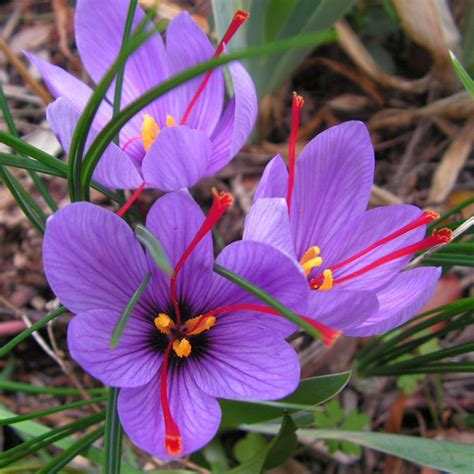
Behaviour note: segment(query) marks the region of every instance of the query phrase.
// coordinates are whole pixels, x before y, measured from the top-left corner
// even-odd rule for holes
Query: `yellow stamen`
[[[145,150],[148,151],[151,146],[156,139],[160,131],[160,128],[154,119],[149,114],[145,114],[143,118],[142,131],[141,129],[143,143]]]
[[[175,340],[173,343],[173,349],[178,357],[182,358],[183,357],[188,357],[191,353],[191,345],[189,341],[185,338],[184,338],[180,340]]]
[[[302,265],[306,275],[309,275],[312,269],[319,266],[323,263],[323,259],[319,256],[320,254],[320,248],[317,246],[313,246],[308,249],[300,261],[301,265]]]
[[[187,336],[193,335],[197,335],[202,333],[207,330],[208,330],[214,326],[216,322],[216,316],[208,316],[201,319],[201,315],[196,317],[191,319],[185,322],[186,332]]]
[[[332,272],[329,268],[323,271],[324,282],[316,289],[326,291],[324,290],[329,290],[333,288],[334,281]]]
[[[173,116],[169,115],[166,115],[166,122],[165,122],[167,127],[176,126],[176,122]]]
[[[156,327],[162,334],[169,335],[171,330],[175,325],[172,319],[167,315],[163,313],[161,313],[154,319],[154,323]]]

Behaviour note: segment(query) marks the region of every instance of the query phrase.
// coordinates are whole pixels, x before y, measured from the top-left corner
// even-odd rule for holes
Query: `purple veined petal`
[[[205,217],[202,211],[186,189],[170,193],[158,199],[148,213],[146,225],[154,234],[162,245],[172,267],[174,268],[204,222]],[[185,302],[197,311],[205,310],[204,305],[212,280],[213,250],[212,237],[210,232],[203,239],[194,250],[179,274],[177,285],[177,292],[181,301]],[[170,305],[169,287],[170,277],[160,270],[155,269],[156,282],[153,286],[156,301],[164,307]],[[155,267],[149,256],[150,266]]]
[[[210,441],[217,431],[221,417],[220,407],[216,399],[202,392],[195,383],[185,363],[178,369],[171,366],[168,375],[168,393],[171,412],[180,430],[182,438],[183,450],[180,456],[186,455],[199,449]],[[160,396],[160,378],[158,373],[148,384],[142,387],[131,389],[127,388],[120,391],[118,403],[118,409],[121,422],[126,433],[131,440],[144,451],[163,459],[171,458],[165,447],[165,431]]]
[[[307,282],[298,264],[289,257],[275,248],[261,242],[242,241],[235,242],[224,248],[217,258],[217,263],[241,276],[265,291],[298,314],[305,315],[308,290]],[[216,274],[213,283],[213,288],[209,295],[206,311],[210,311],[219,307],[237,304],[249,304],[265,306],[263,302],[233,283]],[[244,314],[250,319],[258,318],[258,323],[271,329],[275,335],[287,336],[296,330],[296,326],[283,317],[262,314],[249,311],[239,311],[240,319],[245,320]]]
[[[92,93],[92,89],[84,83],[62,69],[49,63],[30,53],[24,53],[39,71],[49,90],[55,98],[63,97],[69,101],[77,113],[82,113]],[[120,130],[120,142],[122,146],[134,137],[139,136],[141,132],[141,121],[135,117]],[[109,121],[112,116],[112,108],[109,103],[103,101],[100,106],[97,112],[92,125],[98,130],[102,129]],[[127,148],[127,152],[134,159],[141,159],[144,154],[143,147],[140,142],[139,148],[134,146]]]
[[[207,61],[213,56],[215,50],[206,35],[187,12],[183,12],[175,17],[170,23],[166,31],[166,48],[171,76],[177,74],[200,63]],[[213,71],[207,84],[192,110],[186,123],[189,127],[198,129],[210,136],[216,127],[222,112],[224,97],[224,79],[222,67]],[[201,75],[176,88],[169,94],[162,99],[171,114],[177,122],[181,121],[189,104],[197,91],[205,75]]]
[[[150,345],[150,335],[154,329],[152,322],[137,315],[132,315],[129,320],[120,340],[116,348],[111,349],[110,344],[113,332],[120,317],[120,313],[107,310],[93,310],[76,315],[71,321],[68,328],[68,348],[73,358],[83,369],[106,385],[121,387],[136,387],[144,385],[152,379],[160,367],[162,360],[162,355],[158,354]]]
[[[307,316],[332,328],[342,330],[344,334],[352,335],[351,330],[356,330],[370,318],[379,308],[379,302],[374,292],[366,291],[349,291],[333,289],[329,291],[323,291],[311,290],[309,295]]]
[[[288,187],[288,171],[285,163],[282,157],[278,154],[267,164],[263,173],[254,197],[254,202],[260,198],[274,198],[278,197],[286,199]]]
[[[121,313],[148,272],[147,260],[141,247],[127,223],[113,213],[90,203],[81,202],[72,204],[57,212],[48,219],[43,244],[43,260],[46,276],[53,291],[65,306],[75,314],[95,309],[105,309]],[[144,309],[150,305],[143,296],[141,302]]]
[[[254,126],[256,120],[258,109],[258,102],[254,84],[251,78],[243,66],[237,62],[233,62],[228,65],[230,74],[233,84],[234,94],[212,136],[213,151],[206,174],[208,176],[214,174],[228,163],[244,145],[248,139]]]
[[[199,130],[192,129],[186,126],[170,126],[161,130],[144,159],[142,165],[142,173],[147,184],[163,191],[175,191],[185,187],[191,187],[203,177],[211,150],[211,143],[206,134]]]
[[[98,83],[103,76],[117,58],[121,47],[129,4],[129,0],[78,0],[75,19],[76,41],[81,58],[87,70],[94,81]],[[160,34],[157,32],[134,52],[127,60],[124,75],[124,83],[122,91],[122,106],[125,106],[168,77],[168,68],[165,48]],[[159,100],[145,108],[142,112],[151,114],[160,125],[165,121],[167,111],[163,109]],[[132,27],[132,33],[144,17],[143,10],[137,8]],[[108,94],[109,99],[113,100],[113,85]],[[155,28],[150,23],[147,28]]]
[[[256,241],[265,243],[271,245],[280,250],[292,258],[296,260],[296,256],[291,231],[287,205],[285,199],[281,198],[261,198],[256,201],[251,208],[245,220],[243,240]]]
[[[377,292],[377,296],[380,306],[379,311],[375,313],[362,325],[358,328],[353,330],[349,335],[360,337],[380,334],[404,324],[420,311],[431,298],[438,283],[441,273],[441,269],[433,267],[427,267],[423,268],[418,268],[400,273],[386,286]]]
[[[125,152],[112,142],[107,148],[100,160],[94,172],[93,178],[103,185],[110,188],[130,189],[137,188],[143,180],[137,168]],[[67,154],[70,148],[72,138],[80,115],[65,98],[59,98],[47,107],[46,114],[49,124],[61,143]],[[92,128],[86,143],[86,151],[97,136],[98,132]]]
[[[210,344],[209,350],[198,360],[190,360],[190,372],[196,383],[205,393],[221,398],[256,400],[272,400],[279,399],[293,392],[299,384],[300,376],[300,366],[298,356],[292,346],[280,338],[273,335],[271,330],[260,327],[250,321],[241,321],[237,315],[232,318],[217,319],[215,326],[208,333]]]
[[[338,234],[335,241],[329,243],[327,248],[321,246],[321,255],[323,259],[323,266],[328,268],[353,256],[371,245],[418,218],[423,212],[415,206],[405,205],[394,205],[375,208],[366,212],[343,227]],[[335,271],[334,276],[335,280],[344,277],[397,250],[422,240],[425,233],[425,225],[381,246],[359,259]],[[350,290],[369,290],[374,291],[388,283],[410,260],[411,256],[407,256],[382,265],[359,276],[341,283],[338,287]]]
[[[84,83],[61,68],[53,65],[30,53],[26,52],[24,53],[38,70],[51,93],[55,98],[62,97],[66,98],[78,113],[81,113],[88,101],[92,93],[92,89]],[[105,126],[112,116],[112,107],[107,103],[103,101],[98,110],[93,123],[94,128],[100,129]]]
[[[291,214],[291,220],[297,256],[301,258],[310,246],[317,245],[323,248],[330,242],[338,238],[338,230],[346,222],[366,210],[371,190],[374,170],[374,153],[368,130],[362,122],[350,121],[330,128],[319,134],[307,144],[296,161],[296,173]]]

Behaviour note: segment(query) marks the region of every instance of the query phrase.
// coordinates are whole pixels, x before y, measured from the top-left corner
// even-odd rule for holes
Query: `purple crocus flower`
[[[350,299],[365,292],[368,311],[359,311],[356,316],[349,310],[342,316],[333,314],[326,318],[320,316],[319,321],[353,336],[366,336],[384,332],[405,323],[424,306],[432,296],[441,272],[440,268],[426,267],[403,271],[410,258],[417,252],[437,244],[449,241],[452,235],[448,229],[443,229],[424,239],[427,224],[440,216],[430,211],[424,212],[412,205],[396,205],[376,208],[366,211],[372,187],[374,168],[374,153],[367,128],[362,122],[350,121],[324,131],[307,144],[296,161],[294,152],[301,100],[296,96],[294,100],[292,133],[290,143],[289,172],[282,158],[278,155],[267,165],[256,193],[254,204],[246,220],[244,239],[269,243],[279,248],[301,263],[305,271],[311,291],[308,314],[319,304],[318,295],[325,293]]]
[[[120,135],[120,146],[110,144],[93,175],[96,180],[107,187],[128,189],[146,187],[169,191],[192,186],[202,178],[214,174],[228,163],[245,143],[253,127],[257,112],[257,100],[253,82],[239,62],[233,62],[228,66],[233,86],[234,96],[224,108],[225,84],[222,68],[194,79],[171,91],[146,107],[122,128]],[[217,50],[187,12],[174,17],[166,30],[166,48],[160,34],[156,34],[138,49],[126,62],[121,105],[125,106],[153,87],[176,74],[221,53],[229,40],[249,15],[244,12],[237,12],[232,23]],[[75,19],[76,42],[82,60],[93,81],[98,82],[117,57],[120,50],[129,3],[128,0],[78,0]],[[26,54],[38,69],[54,97],[59,98],[47,108],[48,121],[67,152],[69,148],[76,123],[92,92],[88,86],[62,69],[52,65],[31,54]],[[87,146],[111,118],[114,90],[112,86],[100,108],[93,123]],[[144,17],[143,10],[137,9],[133,24],[135,28]]]
[[[77,314],[69,325],[68,346],[73,358],[88,372],[105,384],[121,388],[118,404],[119,415],[127,435],[145,451],[163,458],[187,454],[202,447],[213,437],[220,423],[220,410],[216,397],[256,400],[281,398],[294,390],[299,383],[300,371],[297,354],[284,339],[296,327],[283,318],[261,313],[258,300],[237,286],[213,272],[213,248],[210,230],[232,201],[228,194],[216,195],[211,209],[206,218],[186,189],[165,195],[156,201],[147,216],[147,227],[156,235],[175,270],[171,278],[155,266],[150,256],[145,253],[130,227],[115,214],[89,203],[74,203],[57,212],[48,220],[43,249],[45,272],[52,289],[66,307]],[[217,258],[217,262],[251,281],[290,307],[306,311],[307,284],[299,266],[278,249],[263,243],[239,241],[227,246]],[[116,349],[110,347],[112,333],[124,308],[148,272],[152,272],[151,281],[135,308]],[[328,309],[338,311],[334,302]]]

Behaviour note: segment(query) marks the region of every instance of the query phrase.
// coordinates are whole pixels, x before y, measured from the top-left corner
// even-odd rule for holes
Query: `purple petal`
[[[332,328],[341,330],[346,334],[351,335],[353,330],[358,328],[368,320],[379,308],[379,303],[375,293],[367,291],[347,291],[334,289],[329,291],[319,291],[311,290],[308,302],[308,310],[306,315]]]
[[[71,104],[77,112],[81,113],[88,101],[92,93],[91,88],[81,81],[62,69],[49,63],[30,53],[24,53],[39,71],[49,90],[55,98],[62,97],[66,98]],[[94,128],[101,129],[112,118],[112,109],[110,105],[103,101],[96,115],[93,124]]]
[[[212,136],[213,151],[206,174],[208,176],[215,173],[226,165],[245,144],[254,126],[256,120],[258,108],[258,103],[254,84],[244,67],[239,62],[232,62],[228,66],[233,85],[234,92],[234,96],[225,111],[222,118]]]
[[[295,245],[298,258],[301,258],[310,246],[317,245],[324,249],[330,242],[337,238],[338,230],[346,222],[366,210],[372,186],[374,166],[374,154],[368,130],[362,122],[351,121],[333,127],[321,133],[306,145],[296,162],[296,174],[291,215],[292,228],[295,239]]]
[[[280,250],[292,258],[296,260],[296,256],[291,233],[287,204],[285,199],[279,198],[262,198],[255,202],[246,217],[244,228],[243,240],[256,241],[266,243]]]
[[[208,38],[187,12],[183,12],[173,19],[166,30],[166,46],[171,76],[210,59],[214,53],[214,48]],[[209,81],[193,108],[186,123],[190,127],[198,129],[210,136],[217,124],[222,112],[224,96],[224,76],[221,68],[213,71]],[[173,115],[177,121],[181,121],[188,105],[197,91],[204,77],[202,75],[173,90],[165,99],[169,104],[169,114]]]
[[[93,91],[84,83],[62,69],[46,62],[30,53],[24,53],[39,71],[50,91],[55,98],[63,97],[69,101],[69,102],[78,113],[82,113]],[[120,132],[120,142],[122,146],[131,139],[141,134],[141,121],[134,118],[123,127]],[[112,116],[112,108],[107,102],[103,101],[100,106],[95,116],[92,124],[95,129],[100,130],[108,123]],[[137,145],[133,144],[127,148],[127,154],[131,155],[133,159],[141,159],[144,153],[142,143]]]
[[[273,336],[271,329],[259,327],[255,318],[253,323],[248,320],[242,322],[236,314],[234,318],[218,319],[216,325],[209,331],[210,347],[203,357],[195,361],[190,361],[192,365],[190,370],[197,385],[205,392],[210,395],[222,398],[260,400],[272,400],[282,398],[295,390],[299,383],[300,377],[300,368],[298,356],[294,349],[285,341]]]
[[[184,187],[190,187],[203,177],[211,150],[211,144],[206,134],[199,130],[195,130],[185,126],[166,127],[160,131],[155,141],[150,148],[142,163],[142,170],[146,183],[163,191],[174,191]]]
[[[263,173],[254,197],[254,202],[260,198],[271,198],[280,197],[286,199],[288,186],[288,171],[285,163],[282,157],[278,154],[267,164]]]
[[[273,247],[260,242],[240,241],[229,245],[221,252],[217,259],[217,263],[241,276],[268,293],[285,305],[299,314],[306,314],[307,283],[299,265],[286,255]],[[212,290],[207,304],[208,312],[217,307],[237,304],[251,304],[265,306],[263,302],[238,286],[220,276],[216,275]],[[245,318],[258,320],[258,324],[265,325],[277,334],[285,337],[297,328],[294,324],[279,316],[269,316],[260,313],[239,311],[239,316],[243,321]]]
[[[139,243],[127,223],[111,212],[89,203],[80,202],[72,204],[57,212],[48,219],[43,246],[43,259],[46,275],[51,288],[64,305],[74,313],[78,313],[96,309],[105,309],[121,313],[148,272],[146,257]]]
[[[399,326],[403,324],[409,320],[420,311],[431,298],[434,292],[441,274],[441,268],[427,267],[425,268],[418,268],[398,274],[387,286],[377,292],[377,297],[380,304],[380,309],[359,328],[350,333],[354,336],[368,336],[382,333]]]
[[[321,247],[321,252],[324,262],[324,266],[329,267],[354,255],[416,219],[421,215],[421,210],[415,206],[403,205],[396,205],[376,208],[366,212],[343,227],[340,231],[335,241],[328,244],[328,248]],[[334,272],[335,279],[348,275],[397,250],[422,240],[425,233],[425,225],[385,244],[359,259]],[[353,290],[375,290],[385,285],[407,264],[411,257],[410,255],[382,265],[360,276],[341,283],[338,287]]]
[[[115,349],[110,348],[111,338],[116,325],[120,317],[120,313],[104,310],[92,310],[75,316],[70,323],[68,329],[68,348],[74,360],[86,371],[106,385],[122,387],[137,387],[148,383],[157,372],[161,364],[162,356],[150,348],[150,334],[154,329],[152,324],[137,315],[132,315],[128,321],[119,343]]]
[[[180,430],[183,443],[183,450],[180,457],[197,450],[209,442],[216,433],[220,423],[221,415],[219,405],[215,398],[208,396],[200,390],[194,381],[185,364],[179,368],[171,367],[168,376],[168,393],[171,412]],[[119,396],[118,406],[119,416],[125,431],[131,440],[146,452],[164,459],[171,459],[165,448],[165,431],[160,398],[160,378],[158,373],[147,385],[138,388],[122,389]]]
[[[205,217],[202,211],[186,189],[165,195],[157,200],[150,210],[147,217],[147,227],[153,232],[160,242],[173,268],[174,268],[204,222]],[[213,252],[212,236],[209,232],[194,250],[182,269],[178,278],[178,295],[196,310],[200,310],[209,290],[212,278]],[[164,307],[170,303],[169,290],[169,277],[157,269],[156,274],[157,282],[154,286],[155,298]]]
[[[128,156],[115,144],[111,143],[107,148],[99,162],[94,172],[93,178],[106,187],[127,189],[132,188],[137,188],[143,180],[136,167]],[[46,115],[48,122],[61,143],[67,154],[70,148],[72,137],[79,118],[79,114],[67,100],[63,98],[59,98],[47,107]],[[98,134],[97,130],[91,129],[89,136],[86,142],[86,151]]]
[[[77,46],[82,60],[93,80],[98,83],[102,77],[117,58],[122,44],[124,29],[129,6],[129,0],[80,0],[77,5],[75,21]],[[140,96],[151,88],[167,78],[168,72],[165,49],[160,34],[156,33],[136,50],[127,60],[124,75],[124,83],[122,95],[122,106],[126,105]],[[157,102],[144,109],[144,113],[149,113],[160,123],[164,123],[167,111],[162,109],[161,104]],[[137,8],[132,27],[132,33],[144,17],[143,10]],[[113,86],[109,92],[109,99],[113,100]],[[146,28],[154,28],[150,23]]]

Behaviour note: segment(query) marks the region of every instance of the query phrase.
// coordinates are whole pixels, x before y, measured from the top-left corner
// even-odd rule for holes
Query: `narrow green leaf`
[[[336,396],[347,384],[351,375],[351,371],[309,378],[302,381],[296,391],[278,402],[253,402],[230,400],[219,400],[222,411],[222,418],[221,427],[236,427],[243,423],[248,424],[257,423],[281,417],[286,410],[292,412],[304,410],[312,410],[315,405],[319,405]]]
[[[46,217],[44,213],[38,205],[24,189],[18,181],[7,169],[0,165],[0,178],[4,183],[25,215],[41,235],[43,235],[45,231],[45,221]]]
[[[106,396],[99,397],[80,401],[62,405],[56,407],[22,415],[19,415],[7,418],[0,418],[0,426],[4,426],[19,423],[28,420],[47,416],[59,412],[77,408],[105,401],[107,398]]]
[[[0,80],[0,107],[2,110],[3,116],[8,128],[10,134],[18,138],[20,138],[19,134],[14,123],[7,101],[4,95],[2,82]],[[45,185],[35,172],[30,169],[28,172],[43,199],[54,213],[58,208],[54,200]]]
[[[40,329],[55,318],[68,311],[65,307],[61,306],[61,307],[51,312],[41,319],[34,323],[28,328],[23,331],[3,346],[0,350],[0,358],[4,357],[4,356],[20,343],[30,336],[34,332]]]
[[[50,431],[48,427],[33,421],[25,421],[17,424],[12,428],[23,436],[30,437],[36,437],[44,434]],[[103,456],[103,452],[100,448],[92,447],[81,455],[99,465],[102,465]],[[63,449],[66,449],[74,444],[77,440],[70,437],[66,437],[58,440],[53,443],[54,445]],[[122,466],[122,474],[141,474],[143,471],[123,461]],[[184,474],[195,471],[178,470],[159,470],[159,474]],[[9,417],[15,415],[4,408],[0,407],[0,418]],[[150,474],[152,473],[158,474],[158,471],[150,471]],[[2,473],[6,470],[11,468],[3,468]],[[24,472],[18,471],[22,474]]]
[[[81,392],[77,389],[58,387],[42,387],[23,383],[4,380],[0,380],[0,390],[15,392],[19,392],[41,394],[47,394],[65,396],[80,396]],[[91,395],[103,395],[105,388],[95,388],[93,389],[86,389],[86,392]]]
[[[438,323],[469,311],[474,308],[474,297],[469,298],[465,298],[420,314],[400,328],[396,328],[376,338],[359,352],[357,357],[358,365],[364,366],[373,361],[380,361],[381,357],[392,351],[396,350],[395,346],[401,342],[418,333]]]
[[[469,373],[474,372],[474,362],[461,362],[459,363],[443,363],[431,364],[415,367],[407,367],[399,368],[395,366],[390,366],[371,368],[370,371],[370,376],[395,376],[413,374],[443,373]]]
[[[462,474],[471,474],[474,456],[474,446],[470,444],[464,444],[410,436],[406,436],[373,432],[332,430],[308,429],[299,429],[297,434],[307,439],[322,440],[336,440],[347,441],[411,461],[418,464],[427,466],[444,471]],[[245,427],[249,431],[271,434],[278,432],[278,427],[262,424]]]
[[[421,346],[434,338],[438,338],[473,324],[474,320],[473,316],[469,314],[464,314],[456,318],[452,315],[450,321],[439,330],[426,332],[422,336],[400,345],[393,345],[389,342],[383,344],[384,351],[380,353],[374,358],[373,354],[369,354],[362,360],[358,360],[358,366],[361,367],[361,373],[368,375],[371,371],[373,366],[380,366],[392,360],[397,359],[405,354],[409,354],[415,349]],[[446,314],[442,314],[430,319],[440,322],[447,319]],[[431,323],[428,327],[434,325],[436,321]],[[426,326],[422,324],[418,326]]]
[[[449,51],[453,67],[459,79],[464,87],[472,98],[474,98],[474,81],[469,75],[462,65],[458,60],[452,51]]]
[[[23,154],[31,157],[44,164],[44,165],[57,170],[57,171],[62,172],[66,166],[62,161],[55,157],[28,143],[21,139],[8,134],[7,132],[0,131],[0,142],[10,147]]]
[[[151,277],[151,272],[148,272],[145,276],[143,280],[127,304],[118,321],[114,329],[111,339],[110,345],[111,349],[115,349],[117,346],[135,307],[139,301],[144,291],[148,285],[150,281]]]
[[[135,233],[138,239],[145,247],[149,251],[150,255],[154,261],[158,268],[159,268],[171,276],[173,275],[173,269],[165,252],[161,244],[152,232],[148,230],[144,225],[138,224],[135,228]]]
[[[53,176],[65,177],[65,172],[63,173],[57,170],[36,161],[32,159],[23,157],[19,157],[6,153],[0,152],[0,165],[30,170]]]
[[[84,436],[74,443],[41,469],[37,471],[37,474],[55,474],[58,472],[77,456],[87,449],[98,439],[104,434],[104,428],[100,427]]]
[[[107,474],[120,474],[121,470],[121,457],[123,430],[120,421],[117,409],[117,403],[120,389],[116,388],[109,388],[109,396],[107,408],[107,412],[105,429],[104,442],[103,472]]]
[[[146,106],[171,90],[188,81],[208,71],[233,61],[249,57],[254,57],[272,53],[277,53],[288,49],[314,45],[327,35],[326,31],[290,38],[236,52],[223,55],[200,64],[170,78],[148,91],[140,97],[126,106],[120,113],[103,128],[89,148],[83,160],[82,181],[82,192],[86,195],[88,191],[92,176],[97,164],[108,145],[126,123]],[[118,62],[104,75],[102,79],[111,74],[113,78]],[[77,125],[76,133],[82,133]]]
[[[265,303],[274,310],[278,311],[281,315],[295,324],[312,336],[317,339],[321,339],[322,337],[321,333],[307,322],[301,318],[295,313],[274,298],[268,293],[253,284],[230,270],[225,268],[218,264],[214,264],[214,271],[218,274],[239,286]]]
[[[103,420],[105,413],[99,413],[80,419],[58,428],[52,429],[43,434],[24,442],[23,443],[0,454],[0,469],[27,456],[32,454],[45,447],[88,427],[98,423]]]

